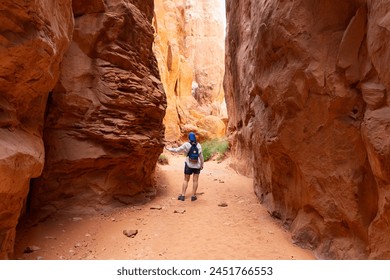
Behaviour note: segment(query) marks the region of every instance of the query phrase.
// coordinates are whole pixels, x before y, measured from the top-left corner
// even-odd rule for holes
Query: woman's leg
[[[196,200],[196,193],[198,186],[198,184],[199,174],[193,174],[193,192],[192,197],[195,197]]]
[[[190,175],[189,174],[185,174],[184,179],[182,186],[182,191],[181,195],[184,196],[185,196],[186,190],[188,186],[188,183],[190,179]]]

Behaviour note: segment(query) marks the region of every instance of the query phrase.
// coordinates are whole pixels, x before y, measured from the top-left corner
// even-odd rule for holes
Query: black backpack
[[[196,163],[198,162],[199,154],[199,149],[198,151],[197,143],[195,142],[189,142],[191,143],[191,147],[187,155],[189,159],[190,162]]]

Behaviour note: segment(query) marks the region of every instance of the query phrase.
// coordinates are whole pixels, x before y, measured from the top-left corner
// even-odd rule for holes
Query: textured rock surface
[[[73,25],[73,19],[70,0],[62,0],[56,1],[46,0],[30,2],[27,6],[26,1],[16,0],[2,0],[0,6],[0,119],[0,259],[6,259],[12,255],[15,235],[15,228],[24,205],[29,188],[30,178],[39,176],[42,170],[44,162],[44,149],[42,139],[42,130],[47,94],[54,86],[58,77],[60,61],[71,40]]]
[[[253,173],[255,192],[273,215],[281,219],[290,230],[296,243],[314,250],[320,258],[343,259],[374,258],[390,258],[390,242],[387,237],[390,233],[387,221],[390,217],[389,193],[390,189],[390,106],[389,101],[390,73],[387,69],[390,61],[390,49],[383,47],[390,42],[390,21],[387,11],[390,7],[389,1],[339,1],[335,0],[317,1],[306,0],[288,1],[257,1],[249,0],[239,1],[227,0],[228,25],[225,88],[229,117],[228,131],[237,159],[237,168],[248,174]]]
[[[190,131],[194,131],[202,138],[224,137],[226,129],[220,130],[220,126],[227,117],[226,108],[222,83],[224,71],[224,39],[225,13],[223,0],[184,1],[158,0],[155,3],[155,15],[154,24],[156,35],[154,51],[158,60],[161,77],[167,96],[168,106],[164,122],[166,126],[166,140],[175,141],[186,135]],[[220,119],[213,122],[202,119],[214,116]],[[211,126],[205,127],[198,127],[198,122]]]
[[[115,199],[125,203],[132,203],[147,199],[154,195],[153,173],[157,159],[162,150],[164,128],[162,121],[165,113],[166,101],[159,75],[156,60],[152,51],[153,31],[151,24],[153,13],[153,1],[132,1],[111,0],[107,1],[73,1],[74,14],[76,15],[73,41],[62,63],[60,80],[50,94],[44,132],[44,139],[46,151],[46,162],[42,177],[33,181],[32,192],[32,207],[59,208],[71,205],[75,207],[108,203]]]

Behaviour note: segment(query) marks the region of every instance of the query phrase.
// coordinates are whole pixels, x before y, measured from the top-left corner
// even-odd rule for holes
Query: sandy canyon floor
[[[156,177],[158,185],[157,197],[147,204],[135,206],[123,206],[108,210],[73,212],[61,211],[32,226],[21,227],[18,232],[15,249],[15,259],[74,260],[120,260],[124,259],[141,260],[191,260],[253,260],[257,259],[278,260],[306,260],[315,259],[313,253],[292,244],[290,234],[282,228],[279,222],[271,217],[267,211],[258,201],[253,191],[251,179],[240,175],[230,168],[227,160],[220,163],[213,161],[206,162],[199,179],[198,200],[193,202],[189,199],[193,182],[190,182],[185,201],[178,201],[177,197],[180,191],[183,178],[184,157],[168,154],[169,164],[157,166]]]

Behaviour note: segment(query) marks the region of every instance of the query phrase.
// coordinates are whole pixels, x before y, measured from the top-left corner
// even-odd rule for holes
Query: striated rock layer
[[[227,115],[222,84],[224,72],[224,39],[225,17],[224,0],[204,0],[200,1],[186,0],[173,1],[169,0],[155,0],[155,11],[154,26],[156,34],[154,49],[158,62],[162,81],[166,92],[168,104],[166,115],[164,122],[166,126],[166,140],[171,141],[179,140],[183,135],[186,139],[187,132],[195,131],[200,139],[220,137],[225,137]]]
[[[390,61],[390,50],[385,47],[390,41],[390,18],[387,12],[390,7],[388,1],[329,0],[323,1],[299,0],[292,1],[272,0],[249,0],[237,1],[227,0],[228,29],[226,43],[226,61],[225,90],[229,116],[228,130],[237,160],[236,165],[240,171],[254,175],[254,189],[259,198],[274,216],[281,219],[290,230],[294,241],[301,246],[314,249],[319,258],[334,259],[390,259],[389,227],[387,222],[390,217],[390,92],[390,73],[387,68]]]
[[[151,25],[153,14],[153,1],[100,0],[102,1],[73,1],[73,10],[75,17],[75,26],[72,43],[61,64],[61,75],[58,83],[50,94],[44,130],[44,138],[46,153],[46,163],[41,177],[33,182],[32,193],[32,207],[54,209],[73,205],[71,207],[104,204],[116,199],[125,203],[134,203],[150,198],[155,192],[153,178],[155,165],[163,147],[164,129],[162,122],[165,113],[166,99],[159,77],[157,63],[152,50],[153,38],[153,29]]]
[[[0,259],[6,259],[12,256],[17,223],[24,206],[29,187],[30,178],[39,176],[42,170],[44,162],[44,148],[42,140],[42,132],[44,115],[48,92],[54,87],[59,75],[59,65],[70,42],[73,28],[73,18],[70,0],[62,0],[54,1],[50,0],[30,1],[28,5],[23,0],[1,0],[0,6],[0,136]]]

